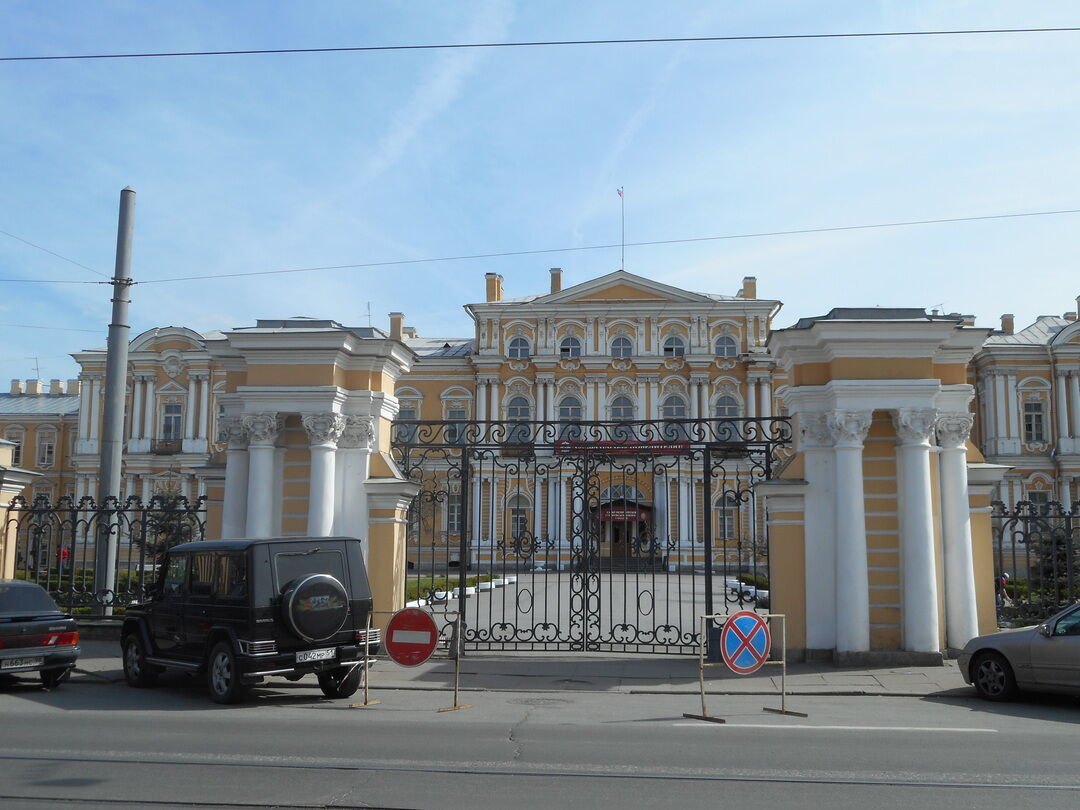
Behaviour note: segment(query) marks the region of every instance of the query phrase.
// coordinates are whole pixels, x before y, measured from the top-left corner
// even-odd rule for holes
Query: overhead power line
[[[73,328],[53,326],[6,323],[0,323],[0,327],[7,328],[37,329],[41,330],[54,331],[84,332],[88,332],[100,334],[102,329],[87,329]]]
[[[100,276],[108,278],[107,274],[85,265],[23,238],[4,230],[0,230],[0,234],[25,244],[74,265]]]
[[[199,280],[264,276],[336,270],[357,269],[469,260],[590,251],[621,248],[622,242],[583,246],[498,252],[398,260],[289,268],[282,269],[194,275],[142,280],[134,283],[141,285]],[[625,247],[641,247],[769,237],[954,223],[1037,217],[1080,213],[1080,208],[960,217],[897,221],[892,222],[821,227],[634,242],[625,243]],[[108,281],[101,282],[69,279],[40,279],[0,278],[0,282],[21,283],[86,284],[108,284]]]
[[[141,52],[95,54],[12,56],[2,56],[0,60],[5,62],[158,58],[165,57],[198,57],[248,55],[296,54],[439,50],[608,45],[766,41],[771,40],[803,40],[893,37],[918,37],[997,34],[1054,33],[1080,31],[1080,27],[1043,27],[1037,28],[975,29],[795,34],[747,35],[650,38],[528,41],[359,46],[310,48],[244,49],[209,51]]]

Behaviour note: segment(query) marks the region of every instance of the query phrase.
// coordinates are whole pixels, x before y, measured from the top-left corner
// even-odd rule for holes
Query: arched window
[[[677,336],[671,336],[666,338],[663,344],[663,353],[665,357],[681,357],[685,355],[685,343],[681,337]]]
[[[636,486],[628,484],[615,484],[602,490],[600,498],[601,501],[608,501],[621,499],[631,501],[640,501],[645,499],[642,493]]]
[[[634,405],[631,399],[625,396],[618,396],[611,401],[610,409],[611,419],[615,421],[626,421],[634,419]]]
[[[729,493],[722,496],[718,496],[714,501],[715,514],[717,519],[715,531],[715,539],[721,541],[736,540],[737,523],[739,500],[735,495]]]
[[[510,342],[508,348],[508,355],[510,359],[526,359],[530,357],[531,353],[531,349],[529,341],[523,337],[515,337]]]
[[[664,419],[684,419],[687,415],[687,408],[685,400],[680,395],[670,395],[664,399],[661,405],[661,417]]]
[[[633,352],[633,343],[628,337],[616,337],[611,344],[611,356],[615,358],[628,358],[632,356]]]
[[[570,336],[562,339],[559,344],[560,354],[563,357],[575,358],[580,357],[582,353],[580,340],[576,337]]]
[[[507,404],[507,418],[512,421],[524,422],[531,419],[531,407],[528,400],[520,395],[509,400]],[[512,426],[508,434],[510,442],[516,444],[526,444],[529,440],[530,430],[529,426],[523,424]]]
[[[729,396],[721,396],[716,400],[714,413],[716,418],[736,418],[739,414],[739,409],[737,400],[733,397]]]
[[[529,532],[529,515],[531,511],[531,504],[525,496],[519,494],[510,498],[508,502],[508,521],[511,538],[518,539],[527,536]]]
[[[582,402],[576,396],[565,396],[558,404],[558,419],[563,422],[575,423],[581,421],[583,414]],[[579,438],[581,434],[581,427],[575,424],[567,424],[561,426],[559,431],[560,439],[567,440],[574,440]]]
[[[737,357],[738,351],[738,347],[736,342],[732,337],[722,335],[716,338],[714,342],[714,352],[715,356],[725,358]]]
[[[412,398],[399,398],[398,422],[417,420],[420,414],[420,400]],[[395,441],[406,443],[412,442],[415,438],[417,428],[416,424],[395,424],[394,429]]]
[[[4,439],[14,443],[12,462],[12,466],[17,467],[21,467],[23,460],[23,444],[25,440],[25,432],[23,428],[19,427],[9,427],[4,432]]]

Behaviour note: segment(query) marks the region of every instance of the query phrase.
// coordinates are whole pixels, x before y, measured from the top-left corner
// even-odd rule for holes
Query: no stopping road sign
[[[762,616],[750,611],[741,611],[730,616],[722,628],[720,646],[723,659],[728,668],[737,674],[750,674],[758,670],[768,659],[771,647],[771,635],[766,621]]]

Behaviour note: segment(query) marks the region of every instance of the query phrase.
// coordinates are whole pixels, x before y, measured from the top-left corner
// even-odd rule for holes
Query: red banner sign
[[[577,441],[565,440],[555,442],[554,448],[556,454],[575,454],[593,452],[608,454],[631,454],[676,455],[690,453],[690,445],[688,441]]]

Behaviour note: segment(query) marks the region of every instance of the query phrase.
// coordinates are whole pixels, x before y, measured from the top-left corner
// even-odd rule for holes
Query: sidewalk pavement
[[[514,654],[467,653],[460,663],[460,691],[555,692],[602,692],[620,694],[695,695],[699,693],[698,658],[690,656],[622,655],[587,653],[522,653]],[[950,690],[968,690],[954,661],[948,659],[944,666],[853,668],[814,663],[789,664],[785,684],[788,694],[838,696],[923,696]],[[371,689],[448,690],[454,687],[454,662],[442,656],[413,668],[403,668],[382,656],[372,668]],[[714,695],[780,694],[781,665],[768,664],[752,675],[738,676],[721,665],[705,669],[706,693]],[[115,641],[85,640],[73,679],[102,682],[121,682],[123,677],[119,646]]]

